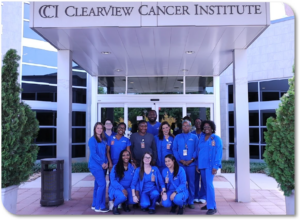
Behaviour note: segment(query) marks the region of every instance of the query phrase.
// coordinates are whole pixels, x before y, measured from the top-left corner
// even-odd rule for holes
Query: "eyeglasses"
[[[182,125],[182,127],[190,127],[190,125]]]
[[[104,124],[106,125],[111,125],[113,124],[108,122],[106,123]]]
[[[202,128],[206,129],[210,129],[212,127],[208,126],[205,126]]]
[[[146,159],[151,159],[151,157],[143,157]]]

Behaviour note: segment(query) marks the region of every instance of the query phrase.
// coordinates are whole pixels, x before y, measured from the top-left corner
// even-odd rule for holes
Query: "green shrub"
[[[72,173],[79,173],[86,172],[90,172],[88,168],[88,163],[86,162],[82,162],[80,163],[72,163]],[[32,173],[36,173],[41,172],[41,163],[39,162],[37,163],[35,163],[32,168]],[[51,164],[50,163],[49,168],[51,168]]]
[[[16,50],[11,49],[4,55],[2,70],[2,130],[1,128],[2,136],[2,188],[8,187],[14,185],[18,185],[22,182],[27,180],[32,173],[32,167],[37,158],[38,148],[37,146],[32,144],[38,133],[39,127],[38,120],[36,119],[35,112],[32,111],[29,106],[20,101],[20,96],[21,89],[19,84],[17,81],[19,75],[17,71],[19,65],[17,60],[20,60],[20,56],[18,56]]]
[[[250,173],[266,173],[265,170],[267,167],[266,163],[264,163],[250,162]],[[226,161],[222,161],[222,167],[221,172],[224,173],[235,173],[235,162],[233,160],[230,160]]]
[[[295,90],[294,85],[294,75],[293,78],[288,81],[290,86],[288,92],[281,97],[281,102],[278,109],[276,111],[276,119],[271,117],[267,119],[267,131],[264,133],[266,141],[266,145],[264,154],[265,160],[268,166],[270,174],[274,177],[279,184],[281,189],[284,193],[285,196],[289,196],[294,188],[295,155],[294,150],[294,127],[295,121],[294,110],[295,106],[294,99]]]

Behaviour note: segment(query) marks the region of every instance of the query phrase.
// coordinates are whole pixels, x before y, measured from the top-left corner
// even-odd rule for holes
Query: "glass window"
[[[229,141],[230,143],[234,143],[234,128],[229,128]]]
[[[260,86],[262,101],[266,101],[279,100],[283,93],[287,92],[288,88],[289,90],[288,79],[284,79],[282,80],[276,80],[270,81],[260,82]]]
[[[234,146],[235,145],[231,144],[229,146],[229,156],[230,158],[234,158],[235,156]]]
[[[28,38],[42,41],[45,41],[42,37],[29,27],[29,22],[27,21],[23,21],[24,26],[23,29],[23,36],[24,38]]]
[[[253,83],[248,83],[248,101],[251,102],[258,102],[258,82],[251,82]]]
[[[182,108],[168,108],[162,107],[164,108],[159,108],[158,117],[159,122],[167,121],[171,127],[171,129],[173,132],[173,134],[176,134],[176,131],[181,129],[182,126],[180,126],[182,119]],[[193,120],[192,123],[193,125]]]
[[[79,86],[86,87],[86,82],[87,74],[86,72],[82,72],[72,71],[72,85],[75,86]]]
[[[86,128],[72,128],[72,143],[85,143],[86,139]]]
[[[39,122],[39,125],[42,126],[56,126],[56,111],[46,110],[34,110],[36,113],[36,117]]]
[[[259,111],[261,112],[261,126],[266,126],[267,119],[270,117],[276,118],[276,111],[275,109],[271,109],[269,110],[263,110]]]
[[[30,17],[30,4],[24,3],[24,19],[28,19],[29,21]]]
[[[32,48],[23,46],[23,52],[22,61],[26,63],[30,63],[39,64],[50,66],[57,67],[57,52],[44,50],[40,49]]]
[[[179,77],[128,77],[128,81],[127,83],[128,89],[127,93],[130,94],[183,94],[183,77],[181,76]]]
[[[72,126],[86,126],[86,112],[82,112],[74,111],[72,113]]]
[[[23,81],[43,82],[53,84],[57,84],[57,69],[44,67],[29,65],[23,64],[22,67],[22,81]]]
[[[200,107],[188,107],[187,110],[187,115],[191,117],[193,126],[194,124],[194,122],[196,118],[200,118],[202,121],[205,120],[210,120],[210,108]]]
[[[250,159],[259,159],[259,145],[250,145],[249,147]]]
[[[86,146],[84,145],[72,145],[72,158],[74,158],[85,157],[86,153]]]
[[[39,146],[39,149],[37,157],[38,160],[46,158],[56,158],[56,146],[54,145],[48,145],[46,146]]]
[[[234,126],[234,111],[230,111],[228,112],[229,114],[228,118],[229,116],[229,126]]]
[[[138,131],[137,120],[137,116],[142,116],[143,118],[143,120],[147,120],[147,118],[148,112],[152,109],[150,108],[128,108],[128,130],[134,133]]]
[[[86,89],[76,88],[72,88],[72,93],[73,91],[72,97],[73,103],[77,103],[86,104]]]
[[[259,141],[259,128],[249,128],[249,139],[250,143],[258,143]]]
[[[37,137],[35,142],[38,144],[47,143],[56,143],[56,128],[40,128],[38,135],[38,137]]]
[[[213,77],[209,77],[191,76],[186,76],[185,80],[186,86],[186,94],[212,94],[214,93],[213,82]]]
[[[268,131],[267,130],[267,128],[261,128],[261,136],[262,138],[261,143],[265,143],[264,144],[266,143],[265,138],[264,132]]]
[[[259,116],[258,111],[249,111],[249,126],[259,126]]]
[[[99,77],[98,80],[98,94],[125,94],[126,86],[126,77]]]
[[[57,100],[57,95],[56,97],[57,90],[57,86],[41,85],[36,84],[22,83],[22,90],[23,88],[22,95],[22,100],[32,100],[45,101],[56,102]]]
[[[228,85],[228,102],[229,104],[234,103],[233,94],[233,85]]]

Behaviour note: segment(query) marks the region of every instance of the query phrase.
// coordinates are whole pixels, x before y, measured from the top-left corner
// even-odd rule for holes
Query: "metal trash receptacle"
[[[49,158],[47,159],[41,159],[41,198],[40,202],[41,206],[57,206],[63,204],[64,202],[63,191],[64,193],[63,174],[64,160],[53,158]]]

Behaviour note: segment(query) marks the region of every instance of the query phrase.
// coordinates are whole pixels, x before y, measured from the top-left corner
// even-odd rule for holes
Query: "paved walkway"
[[[235,181],[234,174],[220,174],[214,179],[217,207],[217,211],[216,215],[285,215],[285,202],[283,194],[277,187],[277,182],[272,178],[264,174],[250,174],[251,183],[250,184],[251,202],[247,203],[239,203],[235,202]],[[52,207],[41,207],[40,202],[41,194],[40,190],[41,186],[41,178],[37,178],[36,180],[22,184],[19,188],[18,194],[17,211],[17,215],[112,215],[112,212],[104,213],[97,213],[90,209],[93,193],[94,177],[89,173],[72,173],[72,199],[69,201],[65,201],[63,205]],[[204,204],[195,204],[196,209],[185,208],[184,215],[205,215],[206,211],[199,210]],[[168,212],[170,208],[165,208],[160,206],[156,206],[156,213],[160,215],[172,215]],[[133,209],[128,213],[121,212],[122,215],[150,215],[147,213],[143,212],[139,209]]]

